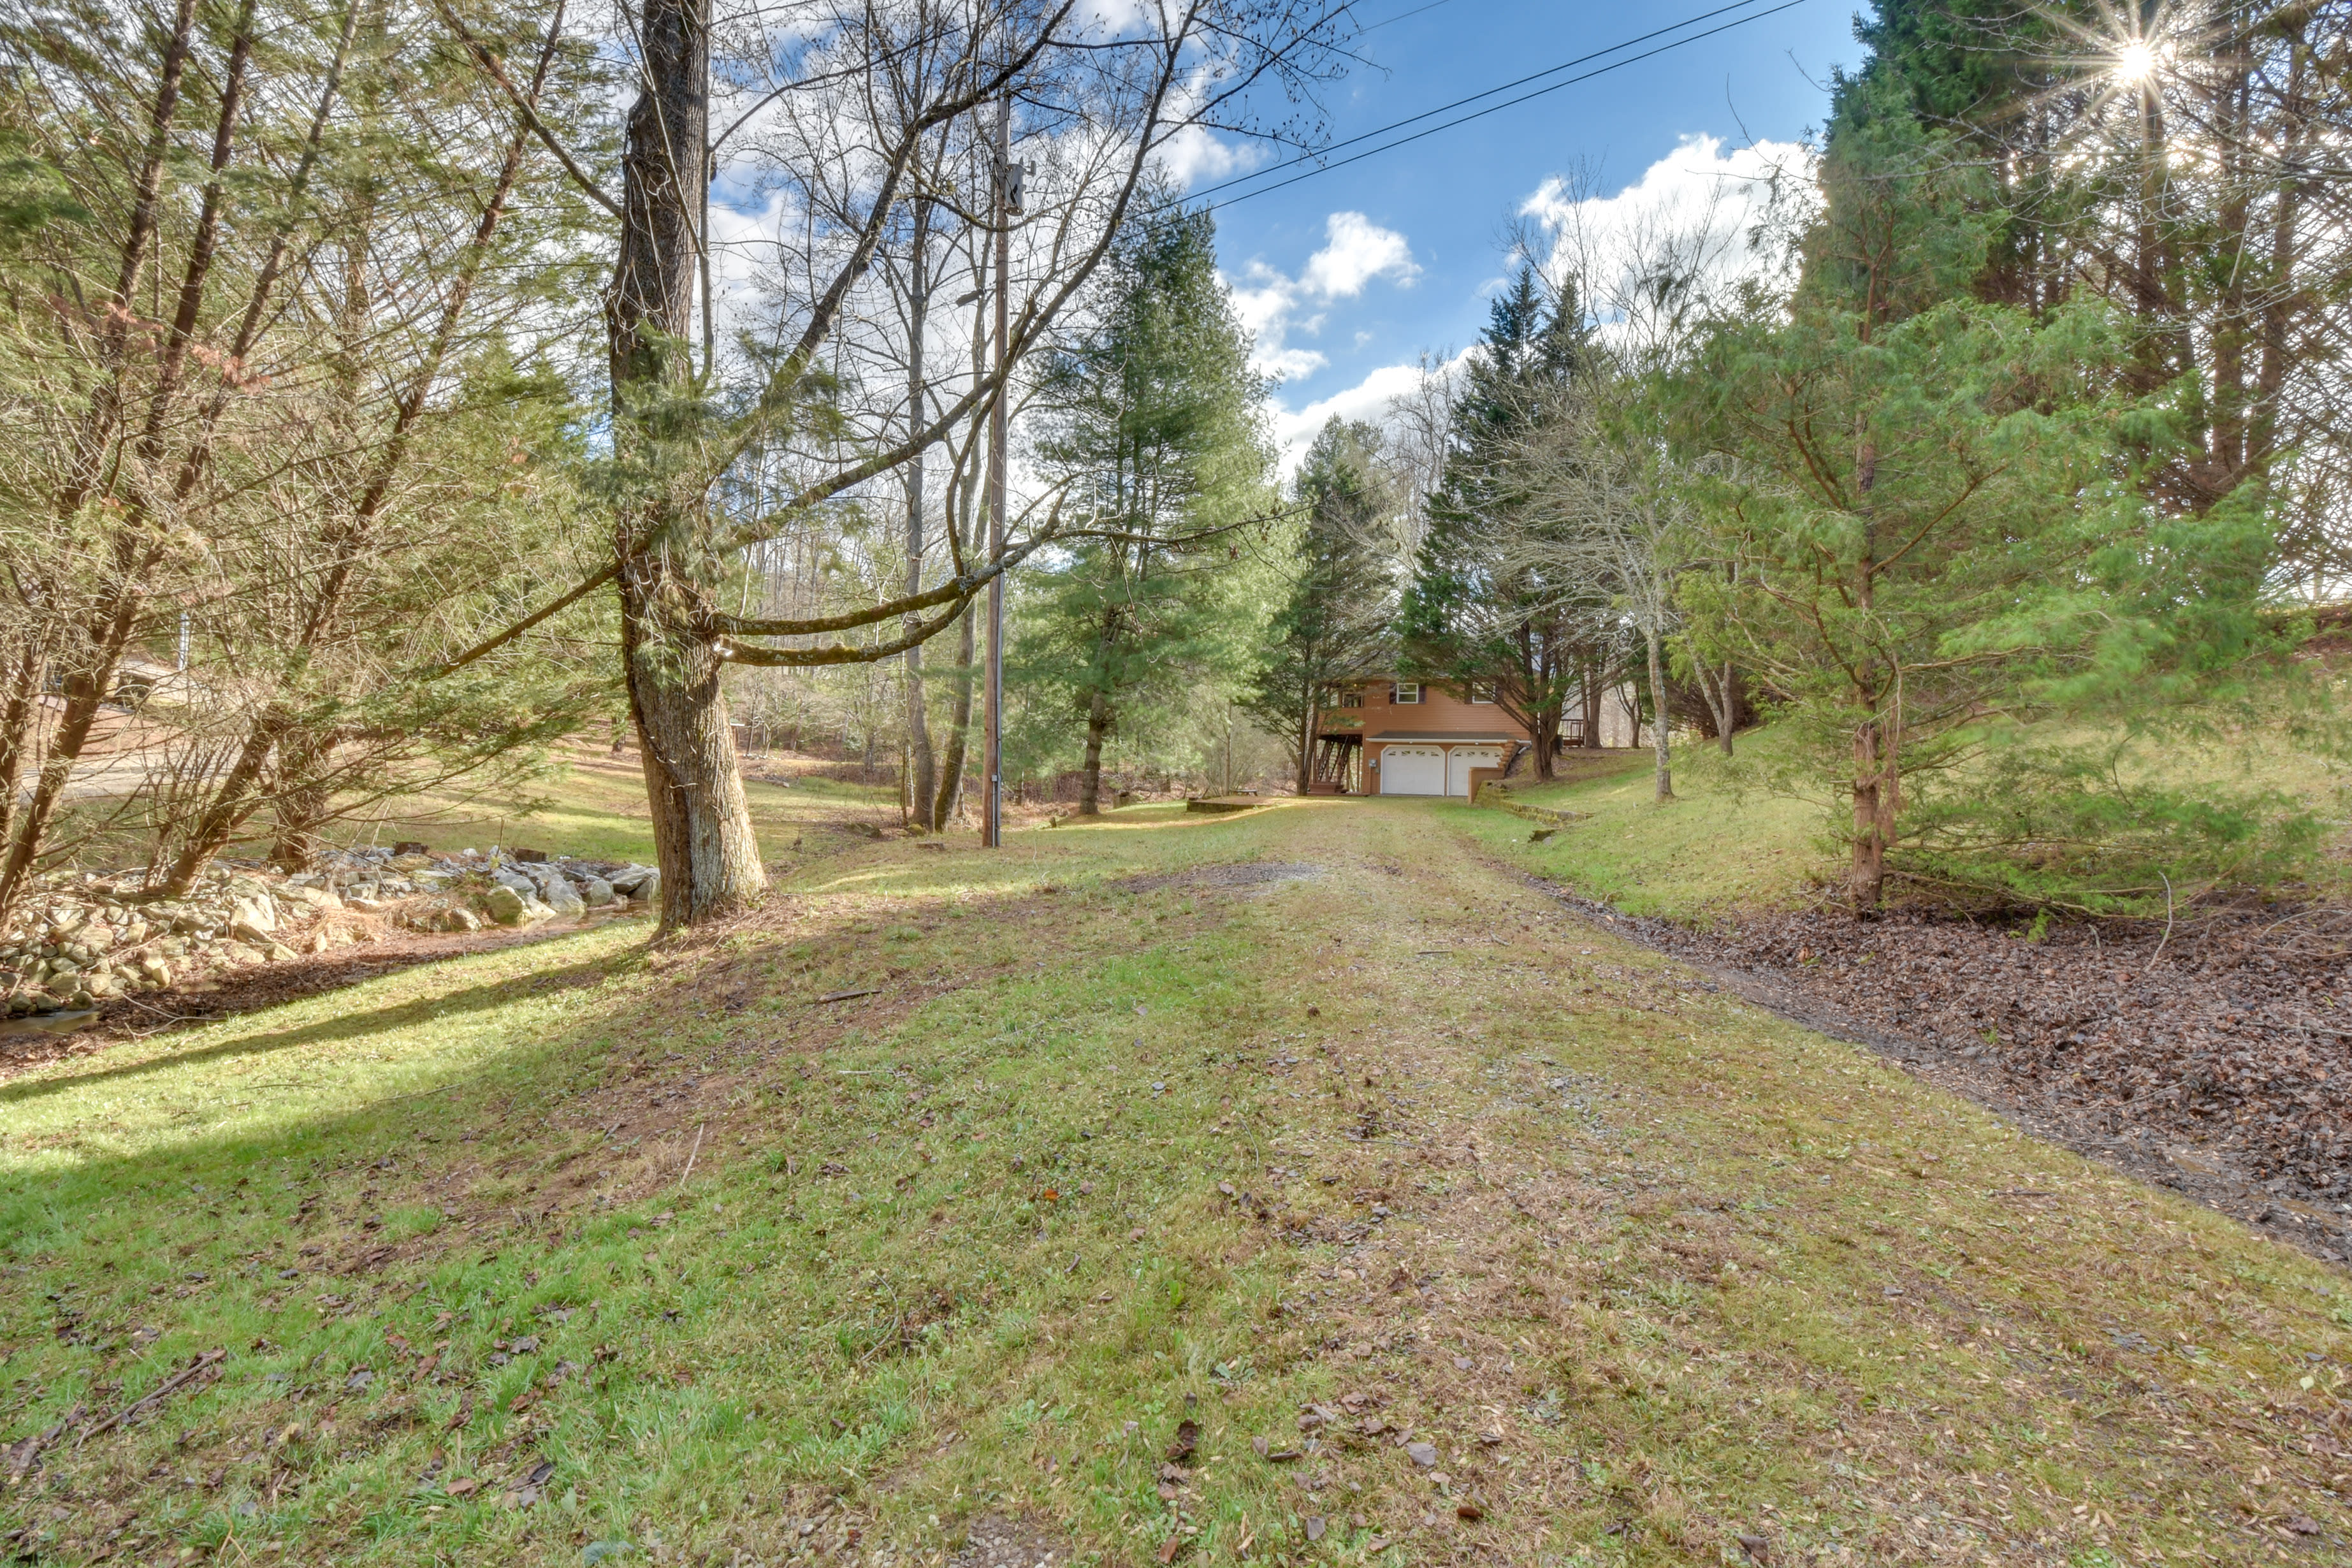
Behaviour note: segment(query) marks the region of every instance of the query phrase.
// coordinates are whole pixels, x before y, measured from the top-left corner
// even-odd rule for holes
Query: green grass
[[[2333,1562],[2351,1520],[2329,1463],[2352,1334],[2340,1278],[2221,1218],[2055,1152],[1843,1046],[1758,1014],[1564,915],[1475,842],[1501,815],[1433,803],[1316,801],[1217,819],[1154,807],[1013,837],[1003,852],[869,845],[802,868],[771,909],[729,931],[661,952],[614,926],[407,972],[261,1014],[134,1042],[0,1082],[0,1443],[129,1405],[209,1351],[227,1356],[145,1421],[57,1448],[0,1500],[0,1527],[39,1560],[377,1563],[784,1562],[849,1544],[868,1562],[935,1561],[980,1512],[1031,1515],[1087,1562],[1295,1562],[1731,1563],[1753,1532],[1787,1562]],[[1435,1445],[1443,1487],[1388,1438],[1300,1429],[1301,1403],[1343,1399]],[[1310,868],[1300,879],[1234,887],[1186,875],[1257,859]],[[1164,1458],[1181,1420],[1198,1423],[1198,1452],[1163,1497]]]
[[[1487,843],[1523,842],[1518,861],[1632,913],[1700,920],[1742,909],[1786,907],[1806,901],[1843,876],[1842,853],[1824,843],[1833,824],[1830,801],[1774,794],[1761,785],[1784,742],[1769,727],[1738,736],[1738,762],[1729,765],[1711,745],[1678,744],[1674,754],[1675,801],[1663,806],[1654,801],[1653,756],[1647,751],[1566,755],[1561,780],[1546,785],[1514,784],[1515,800],[1586,814],[1542,844],[1526,844],[1533,826],[1512,819],[1477,823],[1470,829]],[[2332,847],[2315,873],[2315,889],[2335,896],[2352,871],[2339,766],[2273,732],[2142,744],[2125,771],[2126,778],[2180,787],[2200,783],[2234,792],[2277,791],[2334,824]],[[2061,740],[2080,740],[2081,731],[2057,731]]]
[[[1516,857],[1529,868],[1633,913],[1698,918],[1738,908],[1783,906],[1801,900],[1820,879],[1835,871],[1816,841],[1825,820],[1819,805],[1737,785],[1713,752],[1678,747],[1675,760],[1675,801],[1663,805],[1655,802],[1651,752],[1611,752],[1591,760],[1570,755],[1565,763],[1579,774],[1551,784],[1514,787],[1514,799],[1587,816]],[[1481,813],[1471,830],[1488,843],[1528,839],[1536,826],[1498,813]],[[1769,737],[1745,736],[1743,747],[1769,743]]]
[[[499,843],[591,858],[652,863],[655,853],[643,774],[633,760],[583,756],[563,769],[537,801],[503,806],[495,803],[415,801],[368,831],[375,843],[417,840],[440,852]],[[808,776],[787,785],[748,780],[744,788],[764,860],[789,864],[838,849],[847,841],[842,828],[849,820],[897,825],[897,797],[892,789]]]

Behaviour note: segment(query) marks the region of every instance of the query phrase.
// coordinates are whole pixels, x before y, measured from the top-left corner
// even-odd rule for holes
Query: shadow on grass
[[[266,1056],[291,1048],[362,1037],[375,1031],[484,1011],[516,1000],[520,990],[569,989],[599,984],[631,955],[615,955],[535,973],[528,979],[510,979],[409,1000],[366,1011],[340,1015],[308,1026],[274,1033],[247,1034],[197,1048],[69,1075],[20,1079],[0,1087],[0,1106],[32,1102],[74,1089],[236,1058]]]

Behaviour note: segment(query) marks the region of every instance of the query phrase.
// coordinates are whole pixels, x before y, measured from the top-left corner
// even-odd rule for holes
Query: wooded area
[[[254,0],[175,6],[10,10],[0,218],[10,443],[0,669],[0,917],[46,869],[129,845],[152,888],[176,895],[232,844],[299,869],[347,822],[403,798],[513,793],[562,738],[625,723],[646,763],[667,930],[740,910],[762,892],[730,725],[832,730],[903,770],[912,820],[944,827],[977,776],[983,596],[1007,578],[1006,774],[1080,773],[1093,812],[1105,769],[1209,779],[1240,715],[1252,759],[1306,783],[1316,708],[1338,684],[1383,673],[1477,688],[1538,739],[1528,765],[1549,778],[1563,727],[1593,741],[1602,691],[1633,689],[1667,802],[1676,731],[1718,744],[1761,713],[1800,742],[1758,774],[1769,787],[1836,796],[1856,904],[1875,906],[1889,868],[2090,909],[2174,885],[2291,876],[2317,837],[2308,813],[2277,797],[2151,784],[2128,759],[2149,737],[2276,721],[2333,755],[2335,712],[2292,651],[2344,574],[2345,31],[2338,7],[2223,7],[2151,19],[1885,0],[1812,158],[1780,172],[1763,226],[1586,235],[1530,219],[1483,339],[1377,422],[1331,425],[1286,479],[1204,207],[1167,178],[1171,143],[1209,132],[1311,149],[1317,90],[1341,73],[1355,16],[1337,0],[1229,0],[1112,18],[1066,4],[794,4],[737,18],[688,0],[609,13],[457,1],[299,12]],[[788,212],[730,293],[709,212],[719,179]]]

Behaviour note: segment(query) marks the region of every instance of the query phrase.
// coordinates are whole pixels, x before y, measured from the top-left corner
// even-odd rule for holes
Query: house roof
[[[1502,743],[1524,742],[1524,737],[1506,732],[1433,731],[1386,731],[1365,734],[1367,741],[1388,742],[1470,742]]]

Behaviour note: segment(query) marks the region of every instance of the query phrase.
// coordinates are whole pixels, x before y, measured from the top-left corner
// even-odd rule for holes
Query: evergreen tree
[[[1296,742],[1297,791],[1306,795],[1312,781],[1316,713],[1333,685],[1379,672],[1390,661],[1393,586],[1382,537],[1388,495],[1377,464],[1380,433],[1362,422],[1344,424],[1334,416],[1309,447],[1296,482],[1296,498],[1304,513],[1297,535],[1295,576],[1269,626],[1265,659],[1242,702],[1267,731]]]
[[[1401,605],[1398,624],[1405,673],[1455,687],[1491,686],[1496,704],[1534,735],[1536,776],[1549,778],[1564,708],[1571,689],[1598,689],[1596,649],[1578,636],[1575,594],[1533,567],[1506,565],[1496,541],[1529,506],[1515,458],[1523,436],[1542,416],[1546,400],[1575,378],[1583,357],[1583,323],[1573,296],[1549,307],[1531,269],[1524,268],[1490,307],[1490,321],[1465,370],[1443,480],[1427,505],[1428,525]]]
[[[1729,477],[1717,496],[1716,552],[1739,567],[1735,582],[1693,582],[1686,607],[1735,642],[1780,700],[1811,779],[1839,779],[1856,908],[1878,905],[1891,852],[1930,821],[1964,837],[1969,813],[2054,817],[2019,769],[1964,772],[1961,766],[2022,720],[2099,707],[2108,720],[2143,721],[2184,689],[2176,678],[2228,659],[2250,639],[2263,531],[2245,515],[2163,521],[2133,490],[2129,450],[2162,421],[2117,390],[2128,337],[2095,305],[2071,306],[2044,317],[1968,296],[1987,235],[1979,186],[1940,134],[1889,115],[1840,135],[1822,165],[1823,215],[1809,239],[1804,277],[1786,319],[1727,328],[1689,379]],[[1941,788],[1946,799],[1927,814],[1916,809]]]
[[[1025,581],[1013,676],[1032,687],[1030,709],[1053,732],[1082,728],[1082,816],[1098,812],[1104,743],[1136,707],[1182,697],[1205,679],[1231,679],[1243,661],[1258,617],[1248,611],[1253,586],[1233,531],[1264,503],[1271,458],[1261,435],[1262,381],[1247,367],[1248,343],[1216,277],[1213,220],[1204,212],[1163,209],[1139,221],[1111,263],[1097,319],[1079,341],[1054,357],[1044,381],[1040,467],[1072,485],[1071,507],[1087,521],[1085,537]]]

